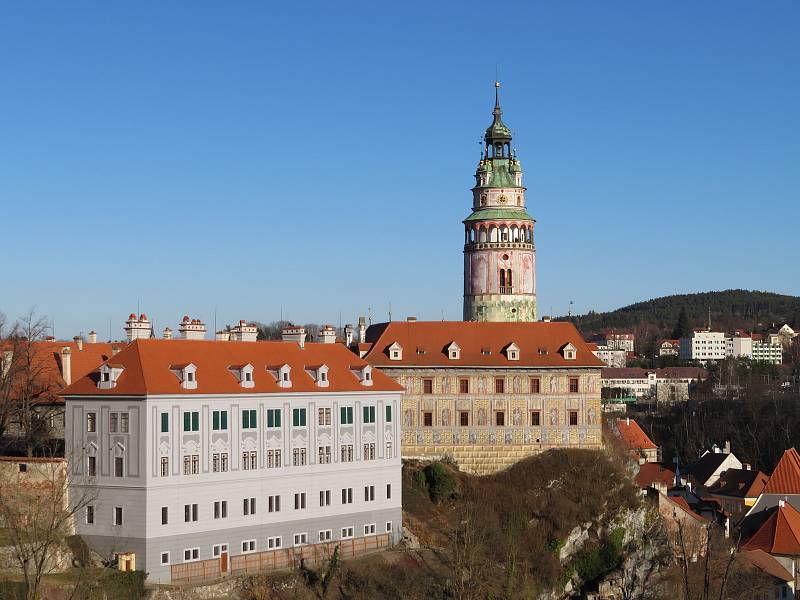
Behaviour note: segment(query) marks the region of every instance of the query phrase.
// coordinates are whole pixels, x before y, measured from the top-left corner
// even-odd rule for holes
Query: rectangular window
[[[363,445],[363,460],[375,460],[375,443],[368,443]]]
[[[501,394],[504,393],[505,389],[505,379],[503,378],[495,378],[495,393]]]
[[[274,549],[278,549],[282,547],[282,538],[280,536],[267,538],[267,548],[270,550]]]
[[[385,525],[385,531],[388,533],[392,531],[392,523],[391,521],[387,521]]]
[[[306,408],[294,408],[293,411],[293,427],[306,427]]]
[[[86,414],[86,427],[87,432],[96,432],[96,423],[97,425],[96,413],[91,412]]]
[[[199,560],[199,548],[194,548],[190,549],[184,549],[184,562],[189,562]]]
[[[496,426],[505,426],[505,412],[503,411],[496,411],[495,416]]]
[[[212,455],[212,472],[219,472],[220,464],[220,458],[219,453],[215,453],[213,454]]]
[[[96,456],[88,456],[88,465],[87,463],[88,476],[92,477],[96,476]]]
[[[256,413],[256,409],[249,409],[245,410],[242,410],[242,429],[255,429],[257,426]]]
[[[274,496],[268,496],[268,512],[272,513],[273,512],[280,512],[280,498],[279,494]]]
[[[199,474],[199,455],[192,455],[191,458],[191,474]]]
[[[114,412],[109,414],[109,431],[112,433],[118,433],[118,413]]]
[[[250,553],[255,551],[256,547],[256,540],[247,540],[242,542],[242,553]]]
[[[281,428],[281,409],[267,409],[267,428]]]
[[[282,466],[281,450],[267,450],[267,468],[278,468]]]
[[[114,477],[124,477],[124,457],[114,457]]]
[[[340,407],[340,425],[353,425],[353,407]]]
[[[199,431],[199,412],[195,411],[190,412],[183,412],[183,432],[195,432]]]
[[[123,525],[123,507],[114,507],[114,525],[119,526]]]
[[[216,410],[212,412],[212,430],[227,430],[228,428],[227,420],[228,414],[227,410]]]
[[[534,394],[539,394],[540,392],[540,378],[536,377],[532,377],[531,379],[530,377],[530,392]]]
[[[220,468],[221,472],[227,472],[228,470],[228,453],[221,453],[220,456]]]
[[[364,489],[364,498],[365,502],[374,501],[375,497],[375,490],[374,486],[365,486]]]
[[[320,490],[319,495],[319,503],[320,507],[330,506],[331,502],[331,497],[330,490]]]
[[[569,392],[572,393],[578,393],[579,389],[579,381],[577,377],[573,377],[569,378]]]
[[[164,565],[168,565],[170,561],[170,553],[168,552],[161,552],[160,559],[161,563],[159,564]]]
[[[390,459],[394,457],[393,450],[393,445],[391,441],[387,442],[386,443],[386,452],[385,457],[386,459]]]
[[[459,420],[460,426],[466,427],[469,426],[469,412],[467,411],[460,411],[459,414]]]
[[[341,491],[341,502],[344,506],[344,504],[350,504],[353,502],[352,495],[352,488],[343,488]]]
[[[341,529],[341,538],[344,539],[350,538],[354,537],[354,528],[352,527],[345,527]]]
[[[530,425],[533,426],[540,426],[540,411],[536,410],[537,411],[531,411],[530,414]]]
[[[319,464],[327,464],[331,463],[331,446],[320,446],[318,450],[319,450]]]
[[[306,493],[294,493],[294,504],[295,510],[301,510],[306,508]]]
[[[353,462],[353,445],[351,444],[349,445],[341,445],[341,462]]]
[[[569,424],[572,426],[577,426],[578,424],[578,411],[569,411]]]
[[[319,542],[326,542],[331,540],[332,536],[332,530],[328,529],[329,530],[323,530],[319,531]]]
[[[388,423],[392,422],[392,406],[388,404],[385,408],[385,422]]]
[[[244,498],[243,501],[243,516],[250,516],[256,514],[256,498]]]
[[[363,406],[363,423],[368,424],[375,423],[375,406]]]
[[[293,448],[293,466],[303,466],[307,464],[306,448]]]
[[[227,518],[228,514],[227,507],[227,501],[214,501],[214,519],[218,519]]]
[[[167,525],[168,523],[168,507],[164,506],[162,507],[161,508],[161,524],[163,525]]]
[[[194,522],[198,521],[198,516],[199,512],[198,508],[198,504],[185,504],[184,507],[184,522]]]
[[[365,536],[370,535],[374,535],[376,532],[376,525],[374,524],[367,524],[365,525],[364,526],[364,534]]]
[[[464,394],[468,394],[469,392],[469,379],[465,378],[463,378],[459,380],[459,393]]]
[[[160,457],[160,473],[163,478],[169,475],[169,457]]]
[[[120,433],[129,433],[129,413],[125,412],[120,413]]]
[[[392,490],[391,489],[391,484],[386,484],[386,499],[391,499]]]
[[[93,505],[88,505],[86,508],[86,523],[89,524],[94,524],[95,520],[95,509]]]
[[[423,425],[426,427],[431,427],[433,424],[433,413],[431,412],[424,412],[423,415]]]
[[[318,425],[323,426],[331,426],[331,408],[318,408]]]
[[[169,414],[167,413],[161,413],[161,433],[165,433],[169,431]]]
[[[307,544],[307,534],[305,533],[295,533],[293,537],[294,539],[294,544],[295,546],[299,546]]]
[[[427,379],[423,379],[423,393],[426,394],[432,394],[433,392],[433,379],[425,378]]]

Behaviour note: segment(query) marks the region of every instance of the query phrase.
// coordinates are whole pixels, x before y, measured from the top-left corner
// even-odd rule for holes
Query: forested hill
[[[691,294],[667,296],[633,304],[613,311],[599,313],[591,311],[587,314],[573,317],[575,323],[584,335],[600,332],[608,328],[633,329],[644,326],[657,329],[665,336],[669,336],[678,321],[681,309],[685,309],[690,328],[707,326],[710,307],[712,329],[725,331],[735,328],[757,331],[786,323],[795,329],[800,328],[800,297],[759,291],[737,290],[726,290]]]

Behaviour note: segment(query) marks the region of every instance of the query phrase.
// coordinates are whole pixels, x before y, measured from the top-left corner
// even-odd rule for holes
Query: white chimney
[[[724,444],[724,453],[726,454],[730,454],[731,452],[731,444],[729,440],[726,440]]]
[[[77,347],[78,351],[82,351],[83,349],[83,338],[80,336],[74,336],[73,339]]]
[[[126,337],[129,342],[138,339],[147,339],[151,337],[152,329],[152,324],[143,312],[138,318],[135,313],[131,313],[125,325]]]
[[[628,416],[626,419],[626,425],[629,426],[630,426],[630,419]]]
[[[215,333],[215,340],[218,341],[230,341],[231,337],[231,336],[230,332],[224,330],[220,330]]]
[[[97,333],[93,330],[89,332],[88,337],[88,343],[93,344],[97,343]]]
[[[199,319],[192,319],[188,316],[184,316],[179,326],[179,334],[183,339],[192,340],[200,340],[204,339],[207,330],[205,324]]]
[[[785,500],[782,499],[778,501],[778,506],[780,507],[784,507],[785,505]]]
[[[353,341],[353,324],[346,324],[344,329],[345,333],[345,342],[348,347],[352,345]]]
[[[305,328],[301,326],[288,326],[283,328],[281,333],[283,341],[290,341],[297,342],[302,349],[304,347],[306,336]]]
[[[417,321],[417,317],[415,316],[408,316],[407,318],[407,322],[415,322]]]
[[[238,324],[231,329],[229,339],[233,341],[238,341],[253,342],[257,341],[258,329],[255,325],[248,324],[246,320],[240,320]]]
[[[360,315],[358,322],[358,333],[359,331],[358,343],[365,343],[366,322],[366,318]]]
[[[70,385],[72,381],[71,378],[71,352],[70,347],[66,346],[61,349],[62,377],[66,385]]]
[[[165,327],[162,334],[163,339],[167,340],[171,340],[173,336],[173,332],[171,328],[167,327]]]
[[[551,322],[551,317],[547,315],[544,315],[542,318],[542,322],[548,323]]]
[[[319,332],[320,341],[327,344],[331,344],[335,343],[336,339],[336,330],[330,325],[323,325]]]

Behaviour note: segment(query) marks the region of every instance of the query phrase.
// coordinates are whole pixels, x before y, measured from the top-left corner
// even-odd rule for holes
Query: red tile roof
[[[657,463],[646,463],[641,465],[638,472],[634,478],[635,482],[639,488],[646,489],[657,483],[670,486],[674,483],[675,473],[668,469]]]
[[[760,549],[739,552],[736,556],[749,564],[782,581],[788,582],[792,582],[794,578],[790,572],[774,557]]]
[[[687,501],[682,497],[668,497],[668,500],[674,504],[679,507],[686,513],[690,516],[699,521],[703,522],[707,522],[709,520],[704,517],[700,515],[693,511]]]
[[[615,424],[620,436],[618,436],[629,449],[657,449],[656,445],[641,428],[635,420],[629,419],[618,419]]]
[[[612,368],[603,368],[601,375],[602,379],[647,379],[647,373],[655,372],[657,378],[680,379],[706,379],[709,373],[704,369],[697,367],[670,367],[655,369],[646,369],[638,367]]]
[[[788,502],[774,508],[771,516],[767,519],[750,539],[742,546],[742,550],[753,550],[760,549],[771,554],[794,556],[800,556],[800,513]]]
[[[774,470],[763,490],[764,494],[800,494],[800,456],[794,448],[786,450]]]
[[[270,341],[250,342],[195,340],[138,339],[114,356],[113,362],[124,369],[115,387],[110,389],[98,389],[96,383],[98,376],[97,368],[64,390],[63,396],[74,395],[216,394],[361,391],[402,391],[402,387],[383,373],[373,371],[373,386],[364,386],[352,369],[367,365],[340,344],[306,343],[302,349],[297,342]],[[171,365],[190,363],[196,366],[197,389],[183,389],[179,380],[170,369]],[[230,364],[248,364],[254,366],[253,387],[244,389],[229,368]],[[291,368],[291,388],[280,388],[276,379],[268,370],[268,366],[288,364]],[[310,365],[328,365],[328,387],[320,388],[305,369]]]
[[[366,335],[367,342],[373,342],[373,347],[364,359],[377,366],[435,366],[446,367],[469,366],[514,367],[601,367],[605,364],[593,354],[573,324],[566,322],[496,322],[398,321],[369,326]],[[402,360],[389,360],[387,348],[396,341],[403,349]],[[568,342],[576,346],[576,360],[566,360],[560,351]],[[513,342],[519,347],[519,360],[508,360],[503,350]],[[461,349],[459,359],[451,359],[446,351],[451,342],[456,342]],[[416,349],[421,347],[427,349],[424,354],[417,353]]]

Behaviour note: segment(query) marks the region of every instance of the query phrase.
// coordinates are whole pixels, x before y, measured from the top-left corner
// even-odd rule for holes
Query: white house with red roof
[[[658,462],[659,458],[658,446],[653,442],[637,422],[629,418],[616,420],[611,427],[615,434],[640,464]]]
[[[291,565],[332,544],[340,545],[342,556],[396,544],[401,533],[400,385],[337,343],[306,343],[300,331],[293,333],[295,341],[257,342],[137,339],[62,391],[66,402],[66,452],[72,497],[91,496],[75,527],[91,547],[109,559],[116,556],[122,568],[145,570],[153,582],[180,582]]]

